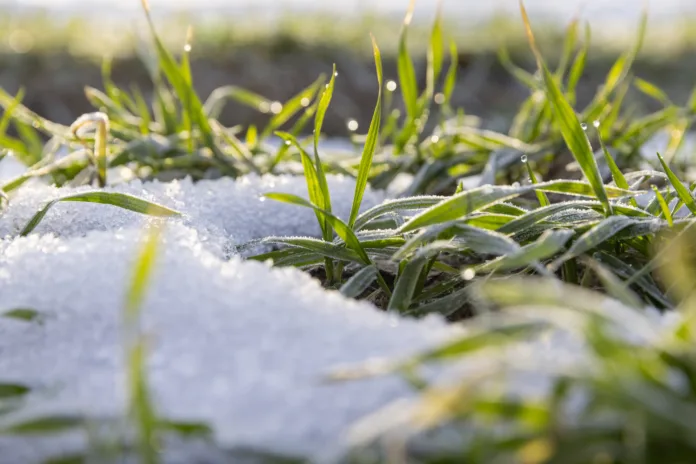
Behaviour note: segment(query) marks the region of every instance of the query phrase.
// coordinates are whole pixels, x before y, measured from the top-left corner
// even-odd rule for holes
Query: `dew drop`
[[[445,103],[445,95],[442,93],[438,93],[434,95],[434,101],[436,104],[441,105]]]
[[[357,131],[357,130],[359,126],[358,122],[355,119],[351,119],[347,121],[347,127],[349,131],[353,132]]]
[[[476,274],[475,270],[473,268],[469,268],[465,270],[464,270],[462,274],[463,279],[467,281],[471,281],[475,278]]]
[[[32,124],[33,127],[37,129],[40,128],[40,125],[38,121],[33,121]]]
[[[513,184],[512,182],[512,187],[514,188],[518,188],[520,187],[520,183],[518,182],[514,182]]]
[[[521,157],[521,161],[522,163],[526,163],[528,162],[528,158],[527,155],[522,155]]]
[[[261,113],[268,113],[270,110],[270,106],[271,106],[268,102],[264,101],[259,104],[259,108],[258,108]]]
[[[599,120],[595,120],[593,123],[593,125],[595,128],[599,128],[601,124]]]
[[[434,143],[432,144],[438,143],[440,139],[439,136],[435,135],[434,135],[432,136],[431,137],[431,143]]]
[[[306,97],[305,97],[301,99],[301,105],[304,107],[308,107],[310,103],[310,99]]]
[[[394,92],[397,88],[397,84],[395,81],[391,80],[389,81],[388,81],[386,85],[386,89],[391,92]]]
[[[190,44],[185,44],[184,49],[184,51],[188,53],[189,52],[190,52],[192,48]]]
[[[334,73],[334,77],[337,77],[338,76],[338,72],[337,71]]]
[[[262,196],[260,196],[259,199],[260,202],[265,202],[266,198]]]
[[[282,111],[283,107],[283,106],[280,102],[276,101],[270,105],[270,109],[273,114],[278,114]]]
[[[285,145],[289,146],[291,145],[291,141],[290,140],[286,140],[285,143]]]
[[[588,127],[586,123],[581,123],[581,127],[585,132],[588,128]]]

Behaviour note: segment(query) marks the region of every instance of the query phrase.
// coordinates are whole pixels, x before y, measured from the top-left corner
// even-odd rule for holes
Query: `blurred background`
[[[194,28],[192,59],[196,86],[203,97],[221,85],[238,85],[273,100],[285,101],[336,64],[339,74],[334,100],[325,125],[326,132],[335,136],[347,135],[346,121],[354,118],[362,129],[368,125],[376,96],[376,85],[368,33],[375,34],[384,55],[386,79],[396,79],[395,58],[400,25],[409,0],[343,0],[335,2],[316,0],[150,0],[151,12],[166,43],[175,51],[183,46],[189,24]],[[0,0],[0,86],[13,94],[24,88],[26,106],[53,120],[66,124],[91,108],[83,94],[86,85],[102,88],[101,71],[104,58],[111,59],[114,81],[120,86],[138,85],[147,95],[150,79],[140,59],[150,46],[140,0]],[[442,0],[441,5],[445,20],[446,33],[458,43],[460,73],[454,104],[469,113],[478,115],[497,129],[504,129],[528,92],[500,65],[497,53],[502,45],[508,48],[514,62],[527,69],[535,69],[524,36],[516,0]],[[614,61],[634,40],[643,3],[637,0],[525,0],[532,20],[551,64],[560,53],[564,29],[575,16],[591,26],[592,36],[587,70],[579,88],[579,105],[592,95]],[[634,69],[637,75],[661,87],[678,103],[689,96],[696,77],[696,0],[654,0],[649,3],[648,36]],[[412,33],[409,42],[423,86],[428,29],[439,6],[437,0],[417,0]],[[241,106],[229,105],[221,117],[223,124],[262,124],[266,116]],[[650,101],[636,94],[636,100],[649,107]]]

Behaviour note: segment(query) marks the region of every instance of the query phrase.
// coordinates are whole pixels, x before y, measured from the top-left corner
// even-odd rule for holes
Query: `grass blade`
[[[264,197],[282,202],[310,208],[321,213],[330,224],[336,233],[346,244],[350,248],[358,254],[365,264],[369,265],[372,264],[370,259],[365,252],[356,235],[348,225],[335,216],[302,198],[295,195],[282,193],[265,193]]]
[[[672,104],[669,98],[665,92],[655,85],[643,79],[639,78],[634,78],[634,85],[643,93],[659,102],[664,106],[668,106]]]
[[[278,244],[301,248],[313,252],[320,254],[328,258],[350,262],[363,263],[361,259],[354,251],[347,249],[343,246],[336,245],[334,243],[307,237],[266,237],[258,243],[263,244]],[[268,254],[264,254],[248,259],[260,260],[264,260],[268,258]]]
[[[696,214],[696,202],[688,188],[683,185],[682,183],[669,167],[660,153],[657,153],[658,158],[670,182],[674,188],[679,198],[690,211],[692,214]]]
[[[620,301],[630,307],[641,309],[644,306],[638,296],[626,286],[624,284],[620,279],[604,266],[598,262],[592,259],[586,260],[586,265],[591,268],[600,280],[603,286],[609,295]]]
[[[373,156],[378,142],[381,122],[383,78],[381,54],[373,36],[372,43],[378,82],[378,95],[376,105],[365,143],[360,163],[357,177],[354,197],[348,225],[352,228],[358,216],[372,165]]]
[[[594,196],[595,191],[590,184],[579,181],[558,180],[520,187],[502,186],[484,186],[462,192],[440,202],[412,218],[400,229],[401,233],[412,231],[425,226],[451,221],[472,213],[476,211],[529,192],[538,190],[577,196]],[[605,190],[605,194],[608,193],[615,197],[619,197],[638,194],[640,192],[627,191],[622,189],[610,187]]]
[[[146,0],[142,0],[149,28],[153,38],[156,47],[159,60],[159,66],[181,101],[186,103],[188,116],[190,120],[196,123],[205,144],[218,159],[225,161],[225,157],[217,146],[212,131],[208,118],[204,111],[203,105],[194,90],[192,85],[188,82],[180,66],[162,43],[157,33],[149,11]]]
[[[415,0],[411,0],[405,17],[403,23],[399,41],[397,62],[398,68],[399,83],[409,122],[415,120],[418,115],[418,93],[415,72],[413,62],[408,51],[407,42],[407,32],[411,22],[415,5]]]
[[[311,101],[315,96],[325,80],[325,75],[322,75],[309,86],[293,97],[283,105],[283,109],[277,114],[272,117],[267,126],[261,133],[261,138],[264,139],[287,122],[300,111],[307,106],[307,103]]]
[[[0,317],[24,321],[29,322],[37,320],[41,318],[41,313],[35,310],[26,308],[19,308],[6,311],[0,313]]]
[[[449,107],[456,84],[457,80],[457,75],[459,64],[459,56],[455,40],[451,40],[449,49],[450,53],[450,65],[447,72],[443,86],[443,103]]]
[[[73,430],[84,426],[85,422],[84,418],[78,416],[68,415],[55,415],[57,416],[42,417],[14,422],[8,421],[10,423],[0,425],[0,434],[9,435],[30,435],[45,436],[48,434],[58,434]]]
[[[550,258],[559,253],[574,234],[573,230],[554,230],[545,232],[537,241],[524,246],[517,251],[480,265],[475,269],[477,273],[496,272],[525,268],[542,260]]]
[[[423,353],[415,357],[410,364],[417,364],[426,363],[434,361],[443,361],[449,359],[457,359],[463,356],[473,354],[477,352],[498,347],[524,339],[538,333],[545,328],[545,325],[535,322],[525,322],[523,323],[505,323],[498,327],[488,328],[482,331],[474,331],[441,346]]]
[[[218,119],[226,101],[230,99],[261,112],[266,112],[270,111],[271,101],[264,97],[248,90],[235,86],[224,86],[216,89],[211,93],[203,106],[204,113],[208,118]]]
[[[431,225],[443,223],[458,219],[466,215],[499,202],[516,197],[530,190],[528,187],[484,186],[469,190],[453,196],[437,204],[411,219],[401,227],[400,232],[404,233],[416,230]]]
[[[408,261],[403,271],[400,275],[388,304],[387,311],[396,311],[402,313],[408,310],[411,305],[417,287],[420,279],[422,270],[426,264],[426,259],[422,257],[417,256]]]
[[[636,225],[644,220],[623,216],[612,216],[605,219],[580,236],[566,253],[555,261],[549,266],[553,269],[556,269],[564,262],[579,256],[595,248],[610,239],[623,230],[630,226]]]
[[[304,149],[299,144],[295,137],[290,134],[282,132],[275,133],[287,143],[288,141],[299,150],[307,186],[309,198],[310,202],[316,205],[323,210],[327,209],[326,202],[316,169],[313,164],[311,159]],[[320,212],[315,211],[320,227],[324,224],[324,219]]]
[[[348,280],[344,283],[340,289],[341,294],[348,298],[357,298],[368,289],[371,284],[375,281],[378,271],[375,265],[363,267]]]
[[[667,203],[657,187],[654,185],[651,186],[658,202],[661,210],[670,227],[673,227],[673,220],[671,212]]]
[[[394,200],[389,200],[366,211],[359,216],[354,225],[354,230],[360,230],[372,221],[388,214],[400,211],[417,210],[431,207],[443,201],[447,197],[437,196],[415,196]]]
[[[527,156],[523,156],[522,159],[526,167],[531,183],[534,185],[539,184],[535,174],[530,165]],[[550,205],[550,201],[544,192],[540,191],[535,191],[536,195],[541,207],[545,207]]]
[[[268,193],[263,196],[268,198],[287,203],[310,208],[321,213],[339,237],[345,242],[347,246],[357,254],[361,260],[363,264],[372,265],[372,262],[358,238],[350,227],[344,222],[327,211],[322,210],[315,205],[307,201],[302,198],[291,194],[275,193]],[[377,278],[380,285],[387,295],[392,294],[382,276],[378,274]]]
[[[114,192],[94,191],[70,195],[53,200],[48,203],[34,215],[20,233],[21,236],[25,236],[32,232],[45,216],[51,207],[57,203],[66,201],[75,202],[80,202],[97,203],[110,205],[147,215],[162,217],[170,217],[179,216],[180,213],[161,205],[126,194]]]
[[[464,288],[456,291],[448,295],[420,305],[405,313],[408,316],[424,316],[430,314],[439,314],[446,317],[451,315],[465,305],[468,299],[468,288]]]
[[[575,102],[576,90],[577,85],[585,69],[590,42],[590,36],[591,34],[589,25],[586,25],[585,30],[585,39],[581,48],[578,52],[572,65],[569,72],[566,87],[566,91],[571,102]]]
[[[320,186],[325,200],[324,208],[327,212],[331,212],[331,206],[330,195],[326,178],[322,164],[320,159],[318,145],[325,116],[332,98],[335,85],[336,69],[334,64],[331,78],[323,92],[316,110],[313,141],[314,147],[315,167]],[[330,240],[330,228],[326,217],[322,227],[325,240]]]
[[[556,119],[563,137],[568,147],[595,191],[595,195],[604,206],[606,215],[611,214],[612,210],[589,140],[579,121],[575,112],[561,91],[555,79],[548,69],[537,47],[527,13],[521,0],[520,7],[529,43],[536,58],[537,64],[543,75],[547,97],[557,117]]]
[[[574,18],[570,23],[567,28],[563,47],[563,51],[556,71],[556,76],[560,79],[562,79],[566,71],[577,42],[578,32],[578,19]]]
[[[597,130],[597,135],[603,152],[611,173],[613,179],[616,186],[622,189],[629,190],[630,188],[628,182],[619,168],[610,152],[608,150],[606,146],[600,130],[599,129],[600,124],[599,121],[595,121],[593,125]],[[630,198],[631,205],[637,208],[638,204],[634,198]]]
[[[147,382],[146,347],[138,328],[141,308],[145,300],[146,291],[150,284],[157,258],[161,231],[160,227],[154,227],[150,231],[136,261],[128,290],[124,307],[124,320],[127,336],[128,381],[129,393],[129,413],[137,430],[138,450],[143,463],[154,464],[160,462],[158,448],[159,446],[157,432],[158,423],[151,399]]]
[[[443,65],[444,47],[442,25],[441,4],[440,2],[436,15],[431,32],[427,55],[427,88],[425,94],[426,99],[431,99],[434,93],[435,85],[441,74]]]

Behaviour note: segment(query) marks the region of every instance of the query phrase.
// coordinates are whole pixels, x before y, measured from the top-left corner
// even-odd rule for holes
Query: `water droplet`
[[[262,196],[260,196],[259,199],[260,202],[265,202],[266,198]]]
[[[301,105],[304,107],[308,107],[310,104],[310,99],[306,97],[305,97],[301,99]]]
[[[326,84],[325,87],[327,90],[329,88],[329,84]]]
[[[355,119],[351,119],[347,121],[347,127],[349,131],[353,132],[357,131],[357,130],[359,126],[358,122]]]
[[[278,114],[282,111],[283,107],[283,106],[280,102],[276,101],[270,105],[270,109],[273,114]]]
[[[518,188],[520,187],[520,183],[518,182],[514,182],[513,184],[512,182],[512,187],[514,188]]]
[[[334,73],[334,77],[337,77],[338,76],[338,72],[337,71]]]
[[[588,128],[588,127],[586,123],[581,123],[581,127],[585,132]]]
[[[595,120],[593,123],[593,125],[595,128],[599,128],[601,124],[599,120]]]
[[[268,113],[270,110],[270,105],[268,102],[264,101],[260,103],[258,108],[261,113]]]
[[[386,89],[391,92],[394,92],[397,88],[397,84],[395,81],[391,80],[389,80],[386,84]]]
[[[434,144],[439,142],[440,139],[439,136],[435,135],[434,134],[431,138],[431,142]]]
[[[285,143],[285,145],[289,146],[291,145],[291,141],[290,140],[286,140]]]
[[[40,125],[38,121],[33,121],[32,124],[33,127],[37,129],[40,128]]]
[[[190,44],[185,44],[184,49],[185,52],[190,52],[192,48]]]
[[[476,274],[475,270],[473,268],[469,268],[465,270],[464,270],[462,274],[463,279],[467,281],[471,281],[475,278]]]
[[[445,103],[445,95],[442,93],[438,93],[434,95],[434,101],[436,104],[441,105]]]
[[[521,158],[520,157],[522,163],[526,163],[528,162],[528,158],[527,155],[522,155]]]

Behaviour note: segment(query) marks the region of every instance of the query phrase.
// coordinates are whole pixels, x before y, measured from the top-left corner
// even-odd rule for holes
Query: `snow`
[[[308,198],[304,177],[287,176],[263,176],[249,175],[236,180],[227,178],[194,182],[189,179],[164,183],[158,182],[143,183],[137,180],[107,188],[107,190],[131,194],[173,208],[185,216],[174,220],[196,231],[202,244],[222,258],[234,246],[271,235],[298,236],[319,235],[319,228],[314,212],[308,209],[262,198],[261,193],[276,192],[290,193]],[[97,204],[64,202],[55,204],[34,232],[41,234],[51,233],[63,237],[84,236],[87,232],[139,228],[151,219],[140,214],[114,207]],[[57,188],[39,184],[33,184],[19,190],[12,196],[9,207],[0,221],[0,237],[15,236],[37,211],[49,201],[58,197],[91,189],[86,187],[74,188]],[[335,214],[345,219],[350,212],[355,184],[350,178],[343,176],[327,176]],[[383,202],[384,194],[367,189],[363,201],[363,210]]]
[[[340,446],[341,435],[350,423],[396,397],[410,393],[408,387],[393,377],[366,383],[322,384],[322,378],[337,364],[362,362],[369,358],[401,356],[431,345],[456,331],[436,317],[425,321],[397,320],[365,303],[349,301],[336,292],[326,292],[306,274],[290,269],[272,269],[264,264],[234,258],[226,263],[202,248],[194,231],[178,224],[168,225],[162,254],[143,314],[143,326],[151,338],[150,379],[159,410],[169,418],[209,421],[223,447],[251,446],[319,456]],[[0,308],[29,307],[46,314],[42,324],[0,321],[0,377],[3,381],[26,383],[35,388],[59,389],[48,394],[40,411],[62,412],[87,411],[94,416],[113,416],[125,411],[121,327],[121,311],[128,275],[142,232],[133,229],[119,232],[92,231],[85,237],[60,238],[38,235],[0,242]],[[0,455],[0,462],[33,462],[56,449],[25,446]],[[63,451],[73,451],[82,444],[79,439],[61,441]],[[0,438],[0,449],[10,446]]]
[[[0,183],[4,183],[10,180],[23,174],[27,169],[25,165],[20,161],[10,152],[0,159]]]
[[[345,299],[337,292],[323,290],[318,282],[296,269],[276,269],[260,262],[246,261],[230,252],[234,246],[269,235],[317,235],[315,214],[305,209],[258,198],[261,192],[291,192],[306,197],[304,179],[295,177],[249,176],[235,180],[152,182],[131,181],[108,189],[136,195],[182,211],[184,218],[167,220],[156,271],[143,308],[142,325],[148,340],[148,377],[158,413],[168,419],[205,422],[213,428],[217,445],[224,450],[256,449],[310,458],[314,462],[331,462],[349,445],[355,423],[399,399],[407,403],[415,398],[413,390],[394,375],[356,382],[328,383],[323,380],[335,368],[374,359],[401,358],[439,344],[466,330],[434,316],[421,320],[403,319],[381,312],[368,303]],[[0,381],[25,384],[33,388],[30,404],[15,416],[0,416],[0,428],[6,421],[49,414],[81,413],[93,418],[118,418],[126,412],[126,397],[122,313],[124,293],[149,218],[110,206],[81,203],[56,204],[30,237],[15,237],[36,210],[55,197],[84,189],[58,189],[33,182],[13,193],[8,210],[0,218],[0,296],[0,311],[27,307],[43,313],[40,323],[0,319]],[[81,450],[86,444],[85,435],[77,431],[56,437],[28,438],[0,437],[0,464],[31,463]],[[514,348],[502,357],[511,364],[534,361],[545,366],[570,366],[583,360],[582,347],[574,337],[558,332]],[[221,450],[202,443],[186,444],[174,442],[163,451],[164,463],[231,462]],[[347,217],[355,185],[349,178],[331,176],[329,182],[338,216]],[[549,385],[542,374],[517,377],[507,387],[526,394],[539,394]],[[491,366],[492,358],[485,354],[446,371],[433,371],[441,380]],[[363,208],[380,203],[385,194],[367,191]]]
[[[224,448],[260,448],[320,457],[341,449],[341,438],[349,424],[396,397],[409,394],[411,390],[396,377],[370,382],[326,385],[321,379],[337,364],[360,362],[373,357],[404,355],[442,340],[456,330],[437,317],[420,322],[396,319],[365,303],[358,303],[322,289],[315,280],[295,269],[272,269],[264,264],[228,256],[229,247],[269,235],[317,235],[318,229],[313,211],[260,198],[261,193],[275,191],[307,196],[303,177],[248,176],[237,180],[151,182],[133,181],[106,189],[132,194],[179,210],[185,217],[168,220],[158,270],[144,309],[144,324],[152,338],[149,373],[159,412],[170,418],[205,421],[215,428],[217,442]],[[39,208],[54,198],[86,189],[59,189],[33,182],[13,193],[9,206],[0,220],[0,309],[31,308],[43,313],[41,324],[0,319],[0,380],[31,385],[36,391],[30,408],[21,410],[22,415],[83,412],[91,417],[113,417],[125,412],[125,399],[121,312],[128,275],[146,224],[152,219],[108,205],[57,203],[30,237],[16,239],[16,234]],[[34,462],[58,454],[74,452],[85,446],[84,436],[72,434],[60,439],[0,439],[1,454],[0,462]],[[338,216],[348,216],[355,183],[346,177],[330,176],[329,183]],[[381,202],[384,194],[367,190],[364,209]],[[169,462],[190,462],[192,448],[186,446],[187,454],[173,453]],[[10,178],[20,173],[5,159],[0,168]]]

